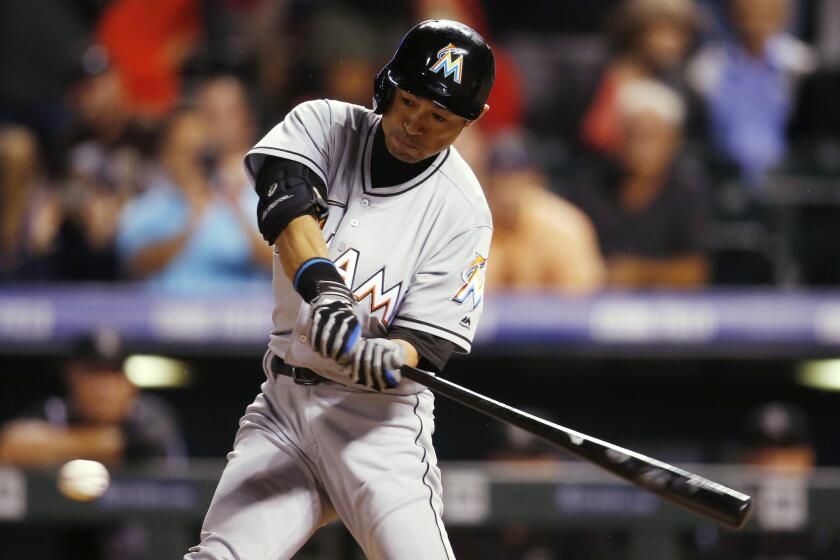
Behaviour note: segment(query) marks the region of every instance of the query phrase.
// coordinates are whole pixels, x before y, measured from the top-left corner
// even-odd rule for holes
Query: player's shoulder
[[[320,121],[339,126],[357,128],[361,124],[370,120],[373,112],[363,106],[331,99],[316,99],[302,102],[290,111],[289,115],[298,118],[314,118]]]
[[[472,216],[475,227],[492,227],[492,216],[482,188],[478,179],[473,171],[453,145],[449,150],[448,156],[439,169],[441,191],[448,197],[447,204],[448,209],[462,216],[468,215]]]

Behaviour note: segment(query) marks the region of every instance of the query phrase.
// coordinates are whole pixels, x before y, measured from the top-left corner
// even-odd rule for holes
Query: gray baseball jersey
[[[323,179],[328,189],[329,215],[322,227],[332,259],[356,296],[368,320],[364,336],[382,336],[387,326],[394,325],[422,331],[450,341],[464,352],[469,352],[482,307],[485,270],[492,230],[490,212],[476,177],[454,148],[445,149],[424,172],[404,184],[375,189],[371,187],[370,170],[373,139],[381,118],[363,107],[335,101],[321,100],[301,104],[251,149],[246,159],[246,169],[253,179],[266,155],[295,160],[309,167]],[[273,315],[274,326],[269,349],[292,365],[307,367],[338,381],[346,380],[348,374],[333,361],[321,357],[306,344],[309,311],[281,269],[279,255],[275,255],[274,287],[276,303]],[[411,381],[394,391],[408,393],[421,390]]]
[[[317,528],[339,515],[369,559],[450,560],[454,557],[442,520],[441,480],[431,436],[434,430],[433,394],[406,379],[397,389],[376,393],[347,382],[346,370],[313,352],[307,344],[309,309],[290,284],[275,254],[273,329],[264,365],[267,379],[260,394],[241,420],[235,443],[202,527],[201,543],[190,550],[187,560],[215,560],[239,558],[273,560],[291,558]],[[363,107],[325,100],[302,103],[258,143],[245,160],[252,180],[267,155],[295,160],[311,168],[328,186],[329,215],[321,226],[333,260],[365,312],[364,336],[384,336],[388,326],[397,325],[434,334],[468,353],[481,312],[485,270],[491,234],[491,216],[477,179],[453,147],[444,150],[424,172],[404,184],[373,189],[370,181],[371,151],[380,117]],[[305,387],[269,370],[272,353],[295,365],[310,368],[333,381]]]

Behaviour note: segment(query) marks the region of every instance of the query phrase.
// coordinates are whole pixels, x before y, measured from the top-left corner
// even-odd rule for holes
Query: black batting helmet
[[[406,34],[391,60],[377,75],[374,82],[374,111],[381,114],[390,102],[397,86],[410,93],[427,99],[449,111],[472,121],[480,116],[495,79],[495,65],[493,53],[485,41],[476,31],[461,23],[450,20],[429,20],[416,25]]]

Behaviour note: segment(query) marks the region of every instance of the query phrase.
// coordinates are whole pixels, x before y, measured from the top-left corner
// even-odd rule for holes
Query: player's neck
[[[373,189],[403,184],[426,170],[436,159],[436,155],[416,163],[406,163],[394,157],[386,148],[384,133],[380,125],[375,134],[371,156],[371,181]]]

